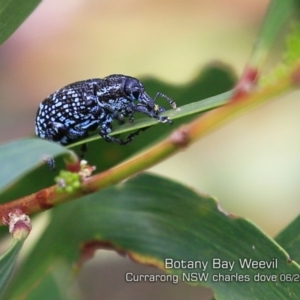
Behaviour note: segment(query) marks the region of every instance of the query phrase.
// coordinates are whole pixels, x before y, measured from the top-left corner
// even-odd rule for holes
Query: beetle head
[[[134,78],[130,77],[126,79],[124,86],[124,90],[126,95],[133,101],[137,101],[146,106],[149,108],[154,109],[155,107],[155,103],[153,99],[145,92],[145,89],[141,82]]]

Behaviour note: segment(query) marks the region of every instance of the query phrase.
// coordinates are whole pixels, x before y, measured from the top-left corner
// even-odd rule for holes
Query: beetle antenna
[[[160,97],[164,98],[169,102],[173,109],[177,108],[176,107],[176,105],[175,101],[170,98],[164,94],[160,92],[157,92],[156,97],[155,95],[154,102],[155,102],[158,97]]]

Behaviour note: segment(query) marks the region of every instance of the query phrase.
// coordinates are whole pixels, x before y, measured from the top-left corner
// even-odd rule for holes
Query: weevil
[[[119,124],[124,124],[127,116],[130,123],[134,123],[134,113],[139,112],[156,119],[162,123],[172,123],[171,118],[159,115],[166,110],[155,103],[157,97],[165,98],[173,108],[176,108],[176,104],[173,100],[162,93],[158,92],[154,99],[147,94],[143,85],[138,79],[126,75],[114,74],[101,79],[90,79],[73,83],[68,85],[63,88],[58,90],[49,96],[41,103],[37,112],[35,124],[35,132],[39,137],[66,145],[73,143],[88,136],[90,131],[98,129],[101,137],[109,142],[116,142],[120,144],[125,145],[132,141],[143,128],[131,133],[124,141],[117,136],[111,136],[113,120],[117,120]]]

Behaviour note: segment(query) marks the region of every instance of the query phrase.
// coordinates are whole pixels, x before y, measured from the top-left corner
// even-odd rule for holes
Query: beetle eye
[[[140,92],[137,90],[132,92],[133,97],[137,100],[139,98]]]

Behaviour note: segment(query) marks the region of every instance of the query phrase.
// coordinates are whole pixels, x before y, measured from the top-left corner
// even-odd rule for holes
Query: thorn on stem
[[[237,101],[242,97],[250,92],[253,87],[254,87],[256,82],[258,78],[258,69],[247,66],[242,76],[238,82],[236,86],[234,95],[233,96],[231,101]]]
[[[170,137],[170,141],[176,146],[180,148],[184,148],[189,144],[190,140],[189,134],[188,133],[187,126],[182,126],[175,131],[174,131]]]

